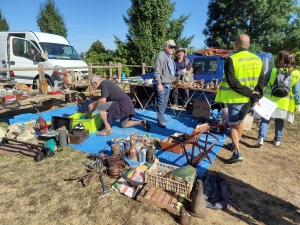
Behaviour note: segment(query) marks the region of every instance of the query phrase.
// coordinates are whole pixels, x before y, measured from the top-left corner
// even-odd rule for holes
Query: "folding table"
[[[151,88],[154,86],[145,84],[131,83],[117,82],[118,86],[123,85],[123,91],[127,85],[128,85],[130,89],[130,93],[132,93],[138,102],[140,106],[143,110],[145,110],[147,106],[150,102],[151,101],[154,105],[152,98],[154,94],[154,92],[153,91],[150,95],[149,93],[149,89],[147,88]],[[148,97],[148,101],[145,104],[145,105],[142,104],[137,94],[137,90],[135,89],[138,87],[143,87],[144,90]]]
[[[190,93],[189,99],[188,100],[184,105],[182,109],[177,113],[176,112],[174,108],[173,111],[175,116],[179,116],[186,107],[191,100],[200,100],[200,99],[203,95],[205,100],[206,101],[211,109],[211,107],[214,104],[211,104],[212,101],[207,98],[207,94],[209,93],[213,93],[216,94],[217,92],[217,90],[215,89],[206,89],[200,88],[182,87],[173,86],[173,88],[184,89],[189,89]],[[200,92],[200,95],[195,98],[194,97],[197,92]],[[180,95],[178,96],[182,102],[182,99]],[[186,113],[189,112],[192,107],[190,109],[186,111]]]

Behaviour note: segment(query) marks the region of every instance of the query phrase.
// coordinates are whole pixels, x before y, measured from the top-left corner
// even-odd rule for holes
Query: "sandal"
[[[146,119],[142,120],[141,125],[142,123],[142,126],[147,130],[145,131],[149,132],[151,128],[151,126],[147,120]]]
[[[112,134],[113,133],[112,129],[110,130],[103,129],[103,130],[97,133],[96,136],[107,136]]]

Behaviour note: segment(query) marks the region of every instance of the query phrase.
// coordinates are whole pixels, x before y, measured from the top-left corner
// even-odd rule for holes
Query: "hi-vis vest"
[[[298,70],[296,70],[292,71],[291,75],[291,88],[289,94],[285,97],[279,98],[281,97],[276,97],[271,95],[271,87],[274,83],[274,82],[277,77],[278,71],[277,73],[277,68],[272,68],[270,79],[264,91],[264,97],[268,98],[268,99],[277,104],[278,104],[277,108],[280,109],[291,112],[294,112],[296,108],[295,102],[294,99],[294,95],[292,92],[292,87],[299,81],[300,77],[300,71]]]
[[[249,87],[253,91],[258,82],[258,79],[261,73],[262,67],[262,63],[260,58],[254,54],[247,51],[240,51],[230,56],[233,62],[234,72],[235,78],[239,81],[241,85]],[[240,94],[231,89],[227,82],[225,75],[224,74],[221,83],[215,99],[216,102],[227,103],[245,103],[250,102],[250,98]]]

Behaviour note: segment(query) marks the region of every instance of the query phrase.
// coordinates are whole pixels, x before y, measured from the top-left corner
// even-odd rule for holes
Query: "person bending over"
[[[99,76],[95,75],[91,77],[90,81],[94,89],[101,89],[101,98],[97,101],[94,102],[89,105],[89,109],[91,112],[97,109],[98,110],[105,127],[104,129],[96,134],[98,136],[102,136],[109,135],[113,133],[110,123],[113,121],[120,119],[120,127],[123,128],[139,125],[143,126],[147,130],[145,131],[150,131],[151,127],[146,119],[138,121],[134,121],[129,119],[131,117],[135,115],[135,110],[132,102],[128,95],[116,84],[114,82],[107,80],[102,80]]]

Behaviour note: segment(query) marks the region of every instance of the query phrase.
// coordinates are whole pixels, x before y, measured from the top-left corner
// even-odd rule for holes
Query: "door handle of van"
[[[15,65],[15,62],[14,61],[10,61],[9,64],[11,65]]]

